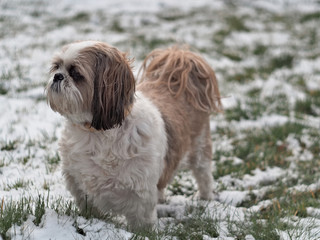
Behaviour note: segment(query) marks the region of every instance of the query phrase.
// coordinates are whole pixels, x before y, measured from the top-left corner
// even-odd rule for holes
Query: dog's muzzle
[[[64,75],[60,73],[58,73],[54,75],[53,82],[51,85],[51,90],[56,92],[60,92],[61,90],[61,83],[64,79]]]

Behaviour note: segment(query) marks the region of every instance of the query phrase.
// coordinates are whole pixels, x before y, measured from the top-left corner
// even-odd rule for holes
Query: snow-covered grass
[[[48,1],[42,0],[2,0],[0,4],[0,219],[0,239],[199,239],[320,239],[320,33],[320,2],[315,0],[305,1],[292,0],[264,1],[220,1],[120,0],[116,1],[92,0],[73,1],[69,0]],[[122,217],[107,216],[103,219],[95,219],[88,213],[80,213],[64,184],[57,147],[57,142],[63,123],[62,117],[52,112],[46,104],[44,93],[51,57],[63,44],[79,40],[99,40],[107,42],[130,54],[136,60],[134,70],[136,74],[145,55],[154,48],[168,46],[175,43],[186,43],[203,55],[215,70],[223,97],[225,113],[212,117],[213,165],[216,192],[220,195],[219,201],[205,202],[197,200],[197,186],[190,172],[180,172],[168,188],[166,203],[158,206],[159,222],[156,228],[149,231],[133,233],[128,230]]]

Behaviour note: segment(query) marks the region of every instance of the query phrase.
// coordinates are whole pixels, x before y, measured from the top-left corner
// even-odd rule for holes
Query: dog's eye
[[[78,81],[83,80],[84,77],[78,72],[74,66],[71,66],[69,70],[69,75],[75,80],[73,81]]]

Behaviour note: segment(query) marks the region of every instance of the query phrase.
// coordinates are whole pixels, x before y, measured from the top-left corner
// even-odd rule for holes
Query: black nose
[[[62,81],[64,78],[63,74],[59,73],[58,73],[54,75],[53,82],[55,82]]]

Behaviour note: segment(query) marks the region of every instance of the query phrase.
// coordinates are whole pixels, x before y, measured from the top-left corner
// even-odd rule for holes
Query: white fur
[[[83,41],[79,42],[76,42],[67,46],[69,47],[64,51],[55,54],[62,59],[64,64],[60,65],[58,70],[52,72],[48,84],[48,89],[52,84],[54,79],[54,75],[58,73],[63,74],[65,80],[60,82],[60,92],[50,91],[54,99],[64,98],[64,100],[59,101],[61,105],[60,104],[60,108],[67,114],[65,116],[73,122],[80,124],[86,122],[91,122],[92,118],[92,114],[89,112],[83,112],[79,111],[83,102],[83,98],[79,90],[70,79],[69,74],[66,68],[66,64],[67,65],[74,61],[74,60],[83,49],[87,47],[93,46],[99,42],[95,41]]]
[[[93,46],[99,42],[96,41],[80,41],[82,42],[77,42],[69,45],[69,46],[66,51],[61,54],[63,55],[61,55],[65,62],[70,62],[74,60],[78,55],[81,50],[87,47],[89,47]]]
[[[164,123],[156,106],[140,92],[136,92],[136,100],[130,114],[125,120],[121,127],[103,131],[89,131],[78,126],[67,120],[59,145],[63,164],[63,172],[66,176],[67,186],[76,199],[83,211],[87,206],[101,214],[112,211],[116,213],[124,214],[131,226],[152,225],[156,219],[156,206],[158,199],[157,184],[164,167],[164,159],[167,149],[167,138]]]

